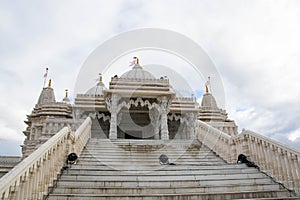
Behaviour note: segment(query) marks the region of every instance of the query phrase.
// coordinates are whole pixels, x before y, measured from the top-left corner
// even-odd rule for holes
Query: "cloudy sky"
[[[253,1],[239,0],[175,1],[128,1],[37,1],[0,1],[0,8],[0,155],[21,155],[18,146],[25,140],[22,132],[26,127],[23,122],[26,118],[26,114],[30,114],[37,100],[43,85],[43,75],[46,66],[50,68],[49,75],[53,80],[53,86],[58,100],[62,99],[66,88],[73,92],[76,79],[82,65],[91,52],[105,41],[123,32],[141,28],[162,28],[178,32],[190,38],[199,44],[213,61],[222,78],[226,97],[226,102],[225,106],[230,118],[235,120],[240,128],[246,128],[291,145],[300,148],[300,104],[300,1]],[[204,83],[200,82],[199,87]]]

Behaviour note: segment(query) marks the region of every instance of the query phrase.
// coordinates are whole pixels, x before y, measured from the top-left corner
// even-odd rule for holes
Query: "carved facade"
[[[158,140],[181,139],[194,139],[197,120],[199,119],[206,122],[230,135],[237,135],[237,127],[233,121],[228,120],[226,112],[218,108],[214,98],[210,93],[204,94],[201,106],[199,106],[194,97],[182,97],[173,90],[169,79],[165,76],[157,79],[149,72],[145,70],[137,62],[132,69],[119,77],[117,75],[112,78],[107,89],[102,81],[102,76],[101,74],[98,83],[84,94],[77,94],[73,105],[70,104],[67,94],[62,102],[56,102],[54,92],[50,84],[42,90],[39,100],[26,122],[28,126],[24,133],[27,136],[22,149],[23,153],[25,157],[42,144],[62,128],[66,126],[71,126],[74,131],[76,127],[75,124],[79,124],[89,116],[92,120],[92,137],[97,138],[108,138],[112,140],[121,139],[153,139]]]
[[[119,77],[117,76],[112,77],[108,89],[103,85],[101,76],[97,85],[89,90],[86,94],[77,94],[73,108],[77,118],[82,119],[88,116],[92,116],[93,122],[92,137],[115,139],[161,139],[165,140],[172,139],[189,139],[194,138],[195,132],[195,125],[199,108],[198,104],[194,98],[186,98],[178,97],[171,86],[168,78],[156,78],[150,73],[144,70],[139,64],[135,64],[132,69]],[[107,124],[106,119],[110,122]]]

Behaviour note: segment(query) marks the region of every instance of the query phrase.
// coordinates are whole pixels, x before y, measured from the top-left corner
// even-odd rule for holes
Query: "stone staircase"
[[[88,200],[93,199],[184,199],[298,199],[293,194],[275,182],[269,177],[254,168],[250,168],[243,164],[228,164],[200,142],[188,140],[172,140],[168,141],[152,140],[119,140],[112,142],[106,139],[92,139],[88,143],[77,162],[68,169],[66,169],[56,183],[56,187],[50,188],[50,195],[45,198],[50,200],[59,199],[84,199]],[[171,163],[176,165],[160,165],[158,157],[162,154],[167,155]]]

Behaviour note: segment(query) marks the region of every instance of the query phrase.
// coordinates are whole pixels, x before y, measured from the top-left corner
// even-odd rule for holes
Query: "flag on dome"
[[[128,66],[132,66],[136,64],[136,61],[134,60],[130,62],[129,61],[130,65]]]
[[[48,75],[48,68],[46,68],[46,73],[45,71],[44,77],[45,79]]]
[[[139,64],[139,59],[137,57],[133,57],[133,61],[131,61],[129,66],[133,66],[134,65]]]
[[[210,81],[210,77],[208,77],[208,79],[205,83],[206,93],[210,92],[209,91]]]
[[[209,86],[210,84],[210,77],[207,78],[209,79],[205,82],[205,86]]]

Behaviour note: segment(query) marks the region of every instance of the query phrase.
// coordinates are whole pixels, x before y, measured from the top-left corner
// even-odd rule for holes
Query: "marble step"
[[[109,181],[101,180],[103,181],[97,180],[69,180],[61,179],[57,184],[57,188],[62,187],[99,187],[97,188],[106,187],[167,187],[165,186],[172,187],[195,187],[202,186],[211,187],[225,185],[233,185],[256,184],[273,184],[274,182],[269,179],[263,178],[256,178],[251,180],[244,178],[245,179],[225,180],[203,180],[199,181],[193,180],[168,181],[161,180],[147,181]]]
[[[161,154],[159,155],[136,155],[132,154],[122,155],[118,154],[112,155],[105,154],[107,155],[97,154],[81,154],[79,158],[82,159],[96,158],[109,159],[117,159],[126,158],[133,159],[133,158],[137,160],[152,159],[158,160],[158,159]],[[184,160],[189,159],[193,160],[204,159],[217,159],[215,158],[221,159],[213,155],[176,155],[164,154],[167,155],[169,159],[182,159]]]
[[[135,150],[139,147],[138,151],[139,150],[141,150],[145,149],[149,150],[153,149],[153,151],[160,151],[164,150],[175,151],[183,151],[197,152],[202,151],[211,152],[211,150],[202,147],[200,148],[186,148],[174,146],[170,147],[169,146],[157,147],[151,145],[147,146],[124,146],[104,146],[98,145],[100,146],[92,145],[94,146],[89,145],[84,148],[88,149],[103,150],[113,150],[111,149],[122,151],[128,151],[132,149]]]
[[[200,164],[194,165],[161,165],[157,166],[157,165],[153,166],[149,165],[150,166],[137,167],[131,164],[129,165],[122,165],[122,169],[126,171],[126,170],[130,171],[134,170],[139,171],[152,171],[156,169],[159,169],[165,171],[182,171],[203,170],[222,170],[227,169],[225,170],[232,169],[238,169],[236,170],[245,169],[256,169],[247,167],[245,164],[231,164],[221,163],[223,164],[215,165],[198,165]],[[71,171],[72,169],[91,170],[109,170],[114,169],[108,166],[100,166],[96,164],[81,164],[79,163],[71,166]]]
[[[289,197],[289,193],[287,191],[277,190],[255,191],[249,191],[244,191],[234,192],[230,192],[198,193],[193,193],[171,194],[109,194],[69,194],[52,194],[49,196],[49,200],[65,200],[69,199],[76,200],[82,200],[99,199],[104,198],[107,200],[123,199],[142,200],[172,200],[170,199],[179,200],[201,199],[220,200],[220,199],[227,200],[236,199],[241,198],[239,199],[252,198],[265,198],[280,199],[284,199],[285,197]],[[292,197],[288,199],[293,199]]]
[[[87,160],[90,159],[92,160],[96,158],[100,158],[104,160],[112,160],[127,159],[146,160],[158,161],[160,155],[154,156],[150,155],[146,156],[140,155],[139,156],[133,155],[116,155],[112,156],[90,155],[84,155],[79,157],[81,160],[83,159]],[[184,160],[189,161],[193,161],[212,160],[222,160],[222,159],[216,156],[176,156],[176,155],[174,156],[166,154],[167,155],[169,159]]]
[[[182,171],[176,170],[170,171],[164,170],[148,171],[144,171],[140,170],[139,173],[141,174],[143,173],[149,175],[156,175],[160,176],[167,175],[179,176],[186,175],[208,175],[213,174],[211,175],[224,174],[241,174],[247,173],[251,174],[254,173],[258,173],[257,169],[252,168],[254,169],[244,169],[238,170],[234,169],[224,170],[192,170],[186,170]],[[103,170],[103,171],[96,169],[91,170],[87,169],[83,170],[79,169],[73,169],[65,172],[66,174],[71,175],[69,174],[76,175],[81,175],[85,174],[94,175],[107,175],[114,176],[119,175],[134,174],[136,174],[131,171],[123,172],[125,171],[109,170]]]
[[[96,157],[111,158],[126,157],[147,158],[158,158],[163,154],[167,155],[170,158],[187,158],[191,159],[208,158],[214,158],[223,159],[211,153],[200,153],[196,154],[186,153],[181,154],[177,153],[169,152],[147,153],[149,154],[143,153],[139,153],[119,152],[103,152],[87,151],[78,156],[82,158],[89,157]]]
[[[193,192],[198,193],[207,193],[222,192],[243,191],[247,190],[251,191],[264,190],[280,190],[280,186],[276,184],[246,184],[244,185],[220,185],[208,187],[208,186],[193,186],[185,187],[187,186],[177,187],[100,187],[102,188],[94,187],[79,187],[81,188],[73,187],[61,187],[53,189],[53,193],[58,194],[70,193],[73,194],[163,194],[177,194]]]
[[[71,180],[78,181],[76,180],[93,181],[115,181],[113,182],[121,181],[125,181],[123,182],[130,181],[138,181],[136,182],[143,181],[173,181],[192,180],[196,181],[211,180],[225,180],[248,179],[254,179],[263,178],[267,177],[265,175],[261,173],[243,174],[213,174],[205,175],[201,174],[197,175],[180,175],[176,176],[170,175],[165,175],[163,176],[150,174],[150,175],[141,174],[139,175],[132,175],[128,174],[124,175],[118,175],[114,176],[106,175],[101,175],[91,174],[91,175],[87,173],[88,174],[64,174],[61,176],[61,180]]]
[[[113,140],[113,141],[109,139],[102,139],[90,138],[89,140],[89,144],[97,143],[112,144],[110,143],[117,144],[155,144],[164,144],[177,143],[181,144],[200,143],[194,140],[190,139],[178,139],[162,140],[144,139],[121,139]]]
[[[171,152],[183,152],[181,153],[188,152],[202,153],[207,153],[212,152],[212,151],[205,149],[192,149],[174,148],[169,148],[165,147],[167,148],[162,148],[156,149],[152,151],[148,151],[151,152],[160,152],[164,151]],[[130,152],[127,148],[115,147],[92,147],[88,146],[84,148],[87,150],[92,150],[97,151],[95,150],[102,151],[106,150],[108,152]],[[134,151],[132,152],[136,152],[138,151]],[[143,153],[143,151],[140,152]]]
[[[79,164],[88,165],[106,165],[117,166],[130,165],[145,166],[154,166],[158,167],[161,166],[158,161],[154,162],[144,162],[122,161],[123,162],[117,161],[111,161],[89,160],[79,160],[78,162]],[[223,164],[223,161],[218,161],[202,161],[201,162],[197,161],[198,162],[194,161],[188,162],[187,160],[186,162],[180,161],[174,161],[175,164],[178,165],[183,165],[181,164],[188,165],[216,165]],[[170,161],[173,162],[172,160]]]

